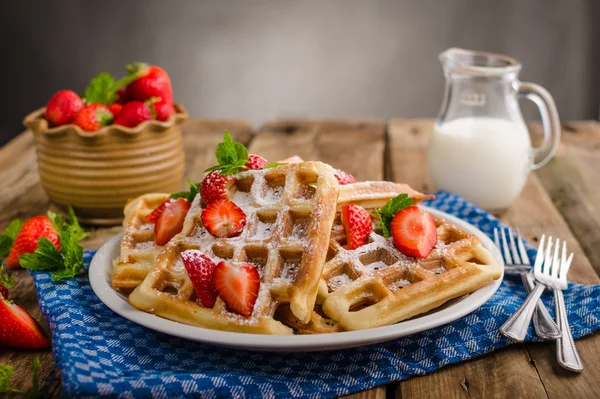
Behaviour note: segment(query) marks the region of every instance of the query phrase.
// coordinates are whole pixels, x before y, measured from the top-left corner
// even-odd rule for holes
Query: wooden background
[[[232,120],[190,120],[184,126],[186,157],[186,177],[200,182],[205,168],[214,164],[214,150],[226,129],[238,140],[248,144],[251,153],[257,153],[272,161],[296,154],[308,160],[320,160],[351,173],[359,180],[390,180],[408,183],[418,190],[429,191],[434,189],[427,174],[425,151],[432,124],[432,120],[394,119],[387,122],[380,120],[277,121],[264,124],[255,132],[247,122]],[[566,240],[575,257],[569,278],[577,283],[600,284],[600,142],[600,123],[584,121],[564,124],[563,137],[558,154],[547,166],[532,174],[522,194],[501,217],[504,222],[519,228],[523,236],[534,244],[543,232]],[[562,369],[556,363],[554,343],[516,344],[474,360],[446,367],[429,375],[416,377],[353,395],[354,398],[437,398],[441,397],[472,398],[516,397],[537,398],[583,398],[600,397],[600,363],[596,358],[600,350],[600,334],[594,334],[576,342],[586,370],[578,376]],[[0,149],[0,178],[5,188],[0,200],[0,229],[17,217],[25,218],[44,213],[51,205],[39,184],[32,133],[25,132]],[[0,348],[0,364],[10,364],[15,367],[14,384],[20,388],[30,387],[30,364],[35,356],[40,356],[42,363],[40,374],[51,390],[51,396],[60,396],[60,375],[55,371],[51,351],[14,351]],[[26,271],[15,271],[17,285],[9,296],[43,323],[31,278]],[[96,249],[119,230],[119,226],[94,230],[84,244],[86,249]],[[532,124],[531,129],[539,130],[540,126]]]

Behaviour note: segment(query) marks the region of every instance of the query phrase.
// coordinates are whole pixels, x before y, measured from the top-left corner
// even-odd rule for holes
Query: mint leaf
[[[219,169],[221,175],[228,175],[235,174],[247,168],[244,166],[248,161],[249,156],[248,151],[242,143],[233,141],[228,131],[225,131],[223,142],[219,143],[216,150],[216,157],[218,165],[212,167],[205,170],[205,172],[211,172]]]
[[[266,165],[265,165],[263,169],[268,169],[280,166],[286,165],[289,163],[285,163],[275,162],[274,163],[270,163]]]
[[[190,185],[190,189],[189,191],[185,191],[174,193],[169,196],[169,198],[184,198],[190,202],[191,203],[199,192],[200,183],[193,183],[191,180],[187,179],[188,184]]]
[[[15,239],[23,224],[23,220],[17,219],[11,222],[0,236],[0,258],[4,258],[7,257],[13,244]]]
[[[89,235],[80,225],[73,209],[71,205],[69,205],[67,210],[69,219],[69,225],[73,227],[74,235],[77,241],[80,241],[88,237]]]
[[[11,275],[7,273],[3,273],[4,266],[0,264],[0,286],[3,286],[8,289],[12,288],[15,286],[15,282]]]
[[[32,386],[29,390],[24,393],[23,397],[24,399],[35,398],[40,397],[46,395],[40,391],[39,386],[38,372],[40,365],[40,360],[38,356],[33,360],[32,367]]]
[[[38,241],[38,246],[34,252],[24,254],[19,257],[19,263],[24,268],[32,270],[57,270],[63,268],[64,264],[63,258],[61,254],[47,237],[40,237]],[[61,238],[61,245],[62,243],[62,236]]]
[[[8,365],[4,365],[0,366],[0,393],[8,393],[15,392],[15,391],[11,386],[10,382],[10,378],[14,370],[12,366]]]
[[[401,210],[412,205],[414,201],[406,194],[401,194],[387,202],[381,209],[377,208],[376,207],[375,212],[379,218],[383,236],[387,238],[391,237],[390,227],[393,219],[396,214]]]
[[[28,391],[23,391],[13,388],[10,382],[10,378],[13,374],[14,368],[9,365],[4,365],[0,366],[0,393],[14,393],[21,394],[23,399],[29,399],[43,397],[49,393],[40,391],[39,386],[38,372],[40,364],[40,360],[37,356],[33,361],[32,366],[32,386]]]
[[[118,96],[116,93],[114,77],[109,73],[104,72],[95,76],[89,83],[85,91],[85,99],[88,104],[97,103],[108,105],[117,100]]]

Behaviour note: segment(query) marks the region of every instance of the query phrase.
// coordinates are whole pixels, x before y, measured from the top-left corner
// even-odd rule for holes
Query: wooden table
[[[222,120],[190,120],[184,126],[186,157],[186,176],[200,182],[205,168],[214,164],[214,151],[226,128],[237,140],[247,143],[250,151],[273,161],[296,154],[307,160],[320,160],[351,173],[359,180],[389,180],[408,183],[418,190],[434,190],[427,173],[425,152],[432,120],[395,119],[388,122],[376,120],[296,121],[278,121],[266,123],[254,133],[252,127],[244,121]],[[589,284],[600,283],[600,183],[600,124],[596,122],[576,122],[563,125],[563,137],[558,154],[551,163],[531,176],[522,194],[501,217],[503,221],[519,228],[526,239],[535,244],[542,232],[565,239],[576,257],[569,276],[575,282]],[[556,362],[554,344],[516,344],[477,359],[446,367],[431,374],[376,388],[353,396],[357,398],[436,398],[445,397],[468,398],[518,397],[545,398],[583,398],[600,397],[600,363],[596,360],[600,349],[600,334],[593,334],[577,342],[586,370],[579,376],[561,369]],[[0,229],[15,217],[25,218],[46,212],[50,205],[39,183],[32,133],[26,132],[0,149],[0,180],[6,187],[0,199]],[[14,384],[22,389],[30,385],[30,366],[34,356],[40,356],[42,363],[40,374],[56,397],[60,392],[60,373],[53,373],[53,359],[50,351],[15,351],[0,348],[0,364],[10,364],[15,367]],[[9,297],[38,319],[42,320],[31,278],[25,270],[14,272],[17,284]],[[119,227],[96,229],[85,243],[86,250],[97,248],[120,228]],[[539,132],[539,125],[533,124],[531,129]]]

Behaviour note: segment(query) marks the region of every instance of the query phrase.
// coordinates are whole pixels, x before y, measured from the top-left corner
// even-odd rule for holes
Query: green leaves
[[[191,180],[187,179],[188,184],[190,185],[190,189],[189,191],[185,191],[174,193],[169,196],[169,198],[184,198],[190,202],[191,203],[199,192],[199,189],[200,183],[193,183]]]
[[[85,91],[85,99],[88,104],[97,103],[108,105],[118,100],[119,98],[117,91],[137,79],[137,76],[133,75],[129,75],[122,78],[117,81],[115,81],[113,76],[109,73],[103,72],[94,77],[89,83]]]
[[[60,239],[60,245],[61,251],[57,250],[53,243],[45,237],[40,237],[37,249],[32,253],[28,254],[24,254],[19,257],[19,263],[24,268],[32,270],[40,270],[52,272],[52,280],[60,280],[74,277],[84,269],[83,254],[83,247],[78,242],[88,236],[79,224],[71,206],[68,207],[68,220],[65,220],[62,215],[49,211],[48,215],[57,231]]]
[[[0,236],[0,258],[6,258],[8,255],[16,237],[23,224],[23,220],[17,219],[11,222]]]
[[[40,360],[38,356],[33,360],[32,367],[32,386],[28,391],[23,391],[13,388],[10,382],[10,378],[14,372],[14,368],[9,365],[4,365],[0,366],[0,393],[12,393],[21,394],[23,399],[31,399],[40,397],[44,397],[48,393],[40,391],[39,386],[38,372],[40,365]]]
[[[387,202],[382,208],[376,208],[375,211],[379,218],[380,219],[383,236],[387,238],[391,237],[390,227],[393,219],[396,214],[401,210],[412,205],[414,201],[406,194],[401,194]]]
[[[219,164],[205,170],[205,172],[211,172],[215,170],[220,170],[220,175],[229,175],[238,173],[245,169],[245,165],[248,161],[249,156],[248,151],[243,144],[232,140],[230,135],[227,130],[224,135],[224,142],[217,144],[216,155],[217,161]]]
[[[275,163],[270,163],[266,165],[265,165],[263,169],[268,169],[280,166],[287,165],[287,163],[273,162]]]
[[[3,273],[4,266],[0,264],[0,286],[4,286],[5,288],[9,289],[15,286],[15,282],[11,275],[6,273]]]

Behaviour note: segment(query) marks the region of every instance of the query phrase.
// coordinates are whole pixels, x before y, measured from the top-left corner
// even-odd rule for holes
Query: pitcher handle
[[[544,138],[542,144],[533,150],[534,159],[531,168],[533,170],[537,169],[546,164],[555,154],[559,144],[561,132],[561,127],[557,109],[554,100],[548,91],[541,86],[533,83],[525,82],[518,82],[518,94],[523,97],[535,103],[539,110],[541,117],[544,133]]]

